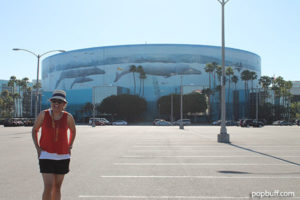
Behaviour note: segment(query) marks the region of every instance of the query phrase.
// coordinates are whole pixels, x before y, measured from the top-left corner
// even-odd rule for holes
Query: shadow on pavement
[[[252,152],[258,154],[273,158],[284,162],[298,166],[300,166],[300,164],[298,163],[297,163],[283,159],[284,158],[280,158],[275,156],[260,152],[247,148],[243,147],[230,143],[229,145],[230,145],[237,148]]]

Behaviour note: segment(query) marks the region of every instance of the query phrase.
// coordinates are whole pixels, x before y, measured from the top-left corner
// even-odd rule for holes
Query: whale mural
[[[72,89],[74,85],[80,83],[84,83],[89,82],[95,80],[87,77],[79,77],[75,79],[72,83],[70,87],[70,89]]]
[[[201,74],[203,73],[199,70],[191,67],[191,66],[184,64],[165,64],[161,63],[158,65],[150,64],[148,63],[144,64],[146,63],[140,65],[142,66],[142,67],[145,73],[145,74],[149,75],[158,76],[162,76],[166,78],[176,75],[192,75]],[[129,65],[123,68],[122,67],[122,72],[116,72],[116,76],[114,82],[116,82],[123,76],[129,73],[130,73],[130,66],[132,65]]]
[[[96,67],[88,67],[90,68],[78,69],[63,71],[61,74],[56,84],[55,88],[57,88],[61,82],[62,81],[65,79],[70,78],[74,78],[85,77],[91,75],[105,74],[105,71]],[[82,81],[85,79],[80,80]],[[79,80],[80,79],[76,80],[79,81]],[[84,81],[86,82],[88,81]]]

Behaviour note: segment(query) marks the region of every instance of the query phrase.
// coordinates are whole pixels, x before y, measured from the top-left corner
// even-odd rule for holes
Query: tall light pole
[[[224,10],[225,4],[230,0],[218,0],[222,7],[222,72],[221,99],[221,127],[220,134],[218,134],[218,142],[223,143],[230,143],[229,134],[227,134],[226,124],[225,119],[226,121],[226,114],[225,95],[225,53],[225,40],[224,21]]]
[[[171,113],[170,120],[173,125],[173,120],[174,122],[173,117],[173,93],[171,93]]]
[[[259,96],[258,96],[260,92],[259,87],[258,89],[258,85],[256,88],[257,93],[256,91],[256,120],[258,123],[258,100]]]
[[[180,125],[179,127],[180,129],[184,129],[183,122],[183,89],[182,80],[182,76],[181,74],[181,78],[180,93]]]
[[[96,126],[95,121],[95,85],[92,89],[92,93],[93,103],[93,116],[92,127],[95,127]]]
[[[45,55],[52,52],[65,52],[65,50],[53,50],[46,52],[42,54],[37,54],[33,52],[26,49],[14,48],[11,50],[18,51],[25,51],[32,54],[33,55],[37,58],[37,73],[36,90],[36,94],[35,111],[35,118],[37,118],[37,114],[39,97],[39,68],[40,58]]]

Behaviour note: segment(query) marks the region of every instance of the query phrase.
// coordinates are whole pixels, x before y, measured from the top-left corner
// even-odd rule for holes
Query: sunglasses
[[[51,100],[51,102],[55,104],[56,103],[61,104],[65,102],[61,100]]]

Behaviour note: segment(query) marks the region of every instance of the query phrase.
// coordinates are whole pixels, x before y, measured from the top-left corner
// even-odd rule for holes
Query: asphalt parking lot
[[[231,144],[216,143],[220,127],[206,126],[187,126],[182,130],[175,126],[167,127],[143,126],[103,126],[94,128],[87,126],[77,126],[77,139],[73,148],[71,164],[71,171],[64,180],[62,191],[62,199],[67,200],[82,199],[86,200],[93,199],[110,199],[114,200],[133,199],[252,199],[258,199],[264,196],[267,199],[300,199],[300,127],[296,126],[279,127],[273,126],[267,126],[260,128],[227,127],[231,140]],[[8,200],[31,199],[41,199],[43,184],[39,171],[37,158],[31,138],[30,127],[2,127],[0,129],[0,178],[0,199]]]

